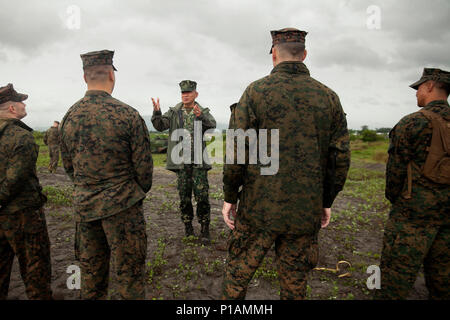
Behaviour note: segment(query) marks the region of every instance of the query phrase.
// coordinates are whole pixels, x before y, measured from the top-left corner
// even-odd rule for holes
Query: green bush
[[[361,140],[365,142],[372,142],[377,141],[383,139],[381,136],[380,138],[376,132],[377,131],[366,129],[368,130],[363,130],[361,133]]]

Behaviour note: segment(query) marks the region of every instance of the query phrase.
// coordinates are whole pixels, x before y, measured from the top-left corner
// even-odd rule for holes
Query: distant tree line
[[[386,127],[380,128],[376,128],[375,130],[369,129],[368,125],[363,125],[360,130],[350,129],[349,128],[349,133],[352,141],[355,140],[361,140],[365,142],[369,142],[380,141],[387,139],[388,139],[388,135],[391,129]]]

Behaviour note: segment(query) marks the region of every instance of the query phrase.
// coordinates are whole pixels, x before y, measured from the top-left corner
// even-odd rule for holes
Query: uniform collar
[[[18,119],[12,118],[1,118],[0,121],[7,123],[7,125],[10,124],[12,124],[20,127],[30,132],[31,132],[34,130],[25,124],[25,123]]]
[[[440,106],[449,107],[449,104],[447,100],[435,100],[431,102],[426,105],[425,107],[431,107]]]
[[[179,103],[173,107],[172,108],[174,111],[183,110],[185,109],[183,103],[181,102]],[[198,104],[197,105],[202,112],[205,108],[204,108],[196,101],[194,101],[194,104]]]
[[[303,74],[310,75],[309,71],[305,64],[303,62],[297,61],[285,61],[280,63],[272,69],[271,74],[278,72],[292,74]]]
[[[108,92],[101,90],[87,90],[85,94],[85,96],[105,96],[103,97],[111,96]]]

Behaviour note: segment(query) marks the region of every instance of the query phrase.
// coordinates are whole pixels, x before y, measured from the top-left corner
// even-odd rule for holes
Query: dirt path
[[[148,283],[146,293],[146,299],[219,299],[224,265],[227,254],[226,243],[229,232],[222,219],[221,210],[223,198],[221,170],[217,169],[210,171],[211,230],[212,242],[211,246],[204,246],[196,239],[184,239],[184,227],[180,219],[175,174],[159,167],[154,170],[154,184],[144,203],[144,210],[147,223],[148,244],[147,261]],[[309,299],[369,299],[372,293],[366,288],[367,266],[374,264],[378,265],[381,251],[383,217],[377,213],[378,206],[368,207],[365,200],[359,199],[342,192],[336,200],[333,210],[333,220],[328,229],[321,231],[319,236],[320,254],[318,267],[335,268],[337,261],[346,260],[352,264],[352,268],[346,268],[343,272],[351,272],[350,277],[338,278],[338,274],[326,271],[313,271],[309,277],[308,294]],[[45,208],[51,244],[52,272],[52,288],[57,299],[79,299],[79,291],[67,289],[66,281],[69,276],[66,272],[68,266],[77,264],[74,258],[74,226],[73,211],[70,206],[58,206],[48,203]],[[274,260],[275,255],[272,248],[265,261],[250,284],[246,299],[279,299],[279,291]],[[42,185],[63,188],[71,187],[71,183],[61,167],[54,175],[41,168],[38,173]],[[19,274],[17,260],[15,260],[10,284],[9,299],[26,299],[24,287]],[[410,298],[419,299],[426,298],[427,293],[421,275]],[[370,170],[380,171],[384,170],[384,166],[371,165]],[[110,298],[117,298],[115,288],[110,285]],[[200,226],[195,218],[194,228],[197,235],[200,231]],[[356,217],[355,210],[359,212]]]

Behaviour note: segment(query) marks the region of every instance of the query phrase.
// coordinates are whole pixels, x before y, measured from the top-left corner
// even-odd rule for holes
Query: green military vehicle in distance
[[[160,134],[152,133],[150,134],[151,146],[151,152],[157,154],[163,154],[167,152],[168,144],[168,134]]]

